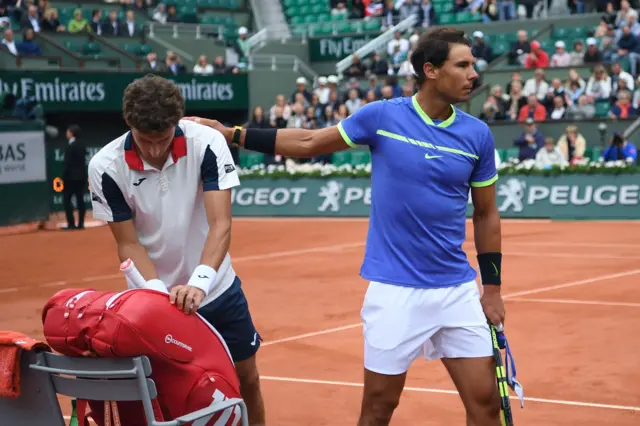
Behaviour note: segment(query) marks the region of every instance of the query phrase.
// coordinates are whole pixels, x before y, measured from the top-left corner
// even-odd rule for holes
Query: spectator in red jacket
[[[530,94],[527,99],[527,104],[521,108],[519,113],[518,120],[521,123],[530,118],[537,122],[540,121],[545,121],[547,113],[546,109],[538,100],[537,96],[534,94]]]
[[[538,41],[534,41],[530,43],[531,51],[527,56],[525,63],[525,67],[530,69],[533,68],[547,68],[549,65],[549,57],[547,53],[542,49]]]

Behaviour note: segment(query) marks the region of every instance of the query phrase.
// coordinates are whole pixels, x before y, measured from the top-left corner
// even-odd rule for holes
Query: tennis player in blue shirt
[[[312,157],[363,145],[368,146],[372,154],[372,195],[369,230],[361,276],[370,282],[361,312],[364,328],[364,394],[358,426],[387,426],[398,404],[409,366],[416,358],[441,359],[459,392],[467,412],[467,424],[474,426],[500,426],[500,402],[488,320],[496,326],[504,321],[505,313],[501,292],[501,226],[495,198],[496,172],[493,137],[485,123],[457,109],[452,105],[468,100],[477,76],[469,42],[462,31],[451,28],[437,28],[426,31],[420,38],[411,59],[420,87],[416,96],[372,102],[335,126],[318,130],[284,129],[273,130],[226,128],[216,121],[190,117],[222,132],[230,143],[264,153],[295,157]],[[483,286],[482,295],[475,281],[476,275],[462,248],[465,237],[467,200],[470,188],[473,202],[474,238]]]

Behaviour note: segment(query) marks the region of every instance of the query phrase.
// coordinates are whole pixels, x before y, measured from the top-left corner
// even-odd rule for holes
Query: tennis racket
[[[509,389],[507,377],[502,359],[501,351],[499,346],[496,328],[493,324],[489,324],[493,345],[493,351],[496,364],[496,371],[497,383],[500,394],[502,426],[513,426],[513,419],[509,395]]]

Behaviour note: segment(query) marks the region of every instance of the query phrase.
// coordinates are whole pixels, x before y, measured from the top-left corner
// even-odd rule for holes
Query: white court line
[[[355,242],[353,243],[348,243],[294,250],[276,252],[264,254],[238,257],[232,258],[232,263],[238,263],[242,262],[275,258],[279,257],[292,256],[314,253],[329,252],[364,247],[366,242]],[[106,275],[85,277],[77,280],[65,280],[39,284],[35,286],[31,285],[22,287],[32,288],[33,287],[50,287],[65,286],[71,284],[84,283],[122,278],[125,277],[120,273]],[[12,288],[0,289],[0,293],[5,293],[19,291],[18,287]]]
[[[362,326],[361,322],[356,324],[351,324],[339,327],[322,330],[293,336],[286,338],[279,339],[270,341],[266,341],[263,343],[261,343],[261,346],[266,346],[281,343],[287,342],[320,335],[351,329]]]
[[[578,247],[601,248],[640,248],[640,244],[611,243],[594,243],[586,242],[582,243],[578,242],[520,242],[505,240],[507,241],[502,242],[509,245],[524,246],[529,246],[538,247],[547,246],[570,247]]]
[[[233,217],[233,221],[244,222],[368,222],[370,217],[295,217]],[[552,219],[527,219],[505,218],[501,218],[501,222],[506,223],[522,224],[537,223],[551,223]],[[472,223],[472,218],[467,218],[466,223]],[[631,222],[636,222],[640,223],[640,221],[628,221]],[[623,221],[612,221],[622,223]]]
[[[239,257],[232,258],[232,263],[236,263],[290,256],[296,256],[306,254],[337,251],[363,247],[367,244],[364,242],[357,242],[316,247],[294,250]],[[504,256],[535,256],[565,258],[589,258],[612,259],[640,259],[640,256],[627,256],[586,254],[556,253],[521,252],[505,251]],[[35,287],[61,287],[66,285],[118,279],[124,276],[120,273],[106,275],[86,277],[78,280],[64,280],[39,284]],[[18,287],[13,288],[0,289],[0,293],[6,293],[18,291]],[[474,246],[472,242],[465,242],[463,245]],[[505,245],[512,244],[506,241]],[[35,286],[23,286],[29,288]],[[531,243],[532,246],[538,243]]]
[[[513,298],[509,301],[522,302],[545,303],[574,304],[579,305],[613,306],[620,307],[633,307],[640,308],[640,303],[618,302],[594,301],[585,300],[563,299],[548,299],[540,298],[542,299],[530,298]]]
[[[539,398],[525,397],[525,401],[553,404],[609,409],[631,411],[640,411],[640,407],[634,406],[611,405],[607,404],[593,403],[579,401],[559,400]],[[266,380],[295,383],[315,384],[328,385],[363,388],[363,383],[337,381],[333,381],[309,379],[303,379],[283,377],[267,376],[260,376],[260,380]],[[404,389],[410,391],[445,394],[454,395],[458,395],[458,391],[450,390],[415,387],[405,387]],[[518,400],[518,396],[510,396],[510,399]]]
[[[539,293],[564,288],[584,285],[600,281],[640,274],[640,269],[615,274],[605,275],[588,279],[551,286],[543,287],[533,290],[513,293],[503,296],[503,299],[513,299],[523,295]],[[266,340],[260,346],[264,346],[293,341],[316,336],[357,328],[362,326],[362,323],[353,323],[342,326],[326,329],[316,331],[271,341]]]
[[[503,299],[513,298],[527,295],[540,293],[559,289],[580,286],[600,281],[608,280],[640,274],[640,269],[637,269],[619,273],[600,276],[582,280],[575,281],[557,285],[544,287],[532,290],[518,292],[510,294],[504,296]]]

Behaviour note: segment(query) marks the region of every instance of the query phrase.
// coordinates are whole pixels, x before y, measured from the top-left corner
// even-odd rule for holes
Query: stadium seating
[[[382,21],[379,19],[369,19],[348,21],[345,15],[332,15],[331,13],[329,0],[283,0],[282,4],[284,12],[292,29],[293,35],[298,36],[307,35],[310,33],[314,35],[327,35],[335,33],[339,34],[360,33],[379,32],[382,26]]]
[[[357,166],[371,163],[371,155],[369,150],[349,150],[333,153],[331,164],[337,167],[345,165]],[[263,164],[264,160],[264,155],[260,153],[256,153],[247,151],[241,151],[239,157],[239,165],[243,168],[249,168]],[[519,152],[519,148],[508,148],[506,149],[497,149],[501,161],[507,161],[518,157]],[[585,158],[591,161],[598,161],[603,149],[600,147],[590,147],[585,150]]]

